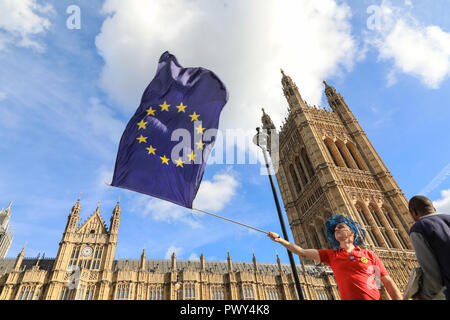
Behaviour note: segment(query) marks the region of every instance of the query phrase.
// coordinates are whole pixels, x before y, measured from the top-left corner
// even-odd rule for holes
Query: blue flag
[[[156,75],[144,92],[139,107],[127,125],[120,141],[113,178],[111,185],[135,191],[169,201],[188,208],[192,208],[192,203],[196,195],[202,179],[207,159],[215,140],[215,132],[218,128],[220,114],[228,99],[228,93],[223,83],[212,71],[202,68],[183,68],[169,52],[164,52],[160,58]]]

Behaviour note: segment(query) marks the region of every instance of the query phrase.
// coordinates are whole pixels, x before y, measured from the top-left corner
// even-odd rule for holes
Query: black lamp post
[[[270,170],[266,153],[268,140],[268,135],[260,132],[260,127],[256,128],[257,132],[253,139],[253,142],[262,149],[269,178],[274,198],[279,218],[283,234],[285,240],[289,241],[284,222],[278,198],[272,177]],[[292,270],[297,291],[299,300],[305,300],[302,292],[300,283],[293,256],[291,251],[287,250]]]

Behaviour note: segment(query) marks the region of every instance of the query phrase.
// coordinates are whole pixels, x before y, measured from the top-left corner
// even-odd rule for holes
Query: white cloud
[[[200,259],[198,255],[195,253],[191,253],[188,259],[188,260],[193,261],[199,260]]]
[[[6,93],[2,92],[0,92],[0,101],[7,99],[6,98]]]
[[[151,216],[151,218],[157,221],[164,221],[170,223],[180,222],[184,223],[188,225],[192,228],[200,228],[202,227],[201,223],[194,218],[199,215],[193,211],[167,201],[162,200],[155,198],[143,195],[139,195],[133,202],[135,206],[130,210],[134,212],[139,212],[141,216]]]
[[[391,5],[390,1],[385,0],[382,3],[375,19],[374,29],[366,33],[366,43],[375,47],[379,52],[379,59],[385,61],[391,61],[393,64],[393,68],[387,76],[388,85],[394,85],[397,80],[396,75],[399,73],[405,73],[419,78],[427,87],[435,89],[439,87],[444,80],[450,75],[450,33],[444,31],[438,26],[425,26],[421,24],[411,15],[409,11],[412,7],[411,3],[407,3],[405,8],[396,7]]]
[[[164,221],[170,223],[175,223],[180,222],[186,224],[192,228],[203,228],[200,218],[205,214],[185,208],[167,201],[162,200],[143,195],[137,195],[133,201],[134,207],[130,209],[133,212],[138,212],[142,217],[149,216],[156,221]],[[239,183],[229,169],[227,172],[214,175],[211,181],[207,180],[203,180],[195,199],[193,207],[198,207],[198,209],[220,211],[229,203],[235,193]]]
[[[33,39],[33,37],[44,32],[50,28],[51,24],[49,20],[41,15],[48,15],[54,11],[51,5],[39,5],[36,0],[2,0],[0,3],[0,50],[4,48],[8,43],[12,43],[18,46],[32,48],[42,52],[44,49],[43,45]]]
[[[254,129],[260,122],[262,105],[269,112],[276,124],[280,124],[286,112],[287,103],[282,95],[280,66],[295,80],[303,96],[312,104],[319,104],[323,91],[322,80],[337,75],[342,75],[343,71],[351,70],[357,51],[356,44],[351,34],[351,10],[346,4],[336,4],[335,0],[288,0],[282,1],[266,0],[263,5],[257,0],[225,2],[204,0],[194,1],[180,1],[176,0],[158,1],[134,0],[127,1],[107,0],[102,11],[108,15],[96,40],[97,49],[105,62],[100,81],[105,91],[123,106],[124,111],[131,113],[138,105],[144,88],[154,76],[158,59],[165,49],[176,55],[182,66],[201,66],[213,70],[225,83],[231,95],[222,115],[221,127]]]
[[[115,119],[111,109],[101,104],[99,99],[95,98],[90,98],[91,106],[85,115],[88,123],[92,130],[95,135],[104,137],[108,139],[111,143],[116,144],[119,142],[125,126],[120,120]]]
[[[235,194],[239,183],[235,177],[231,174],[225,173],[219,173],[213,176],[212,181],[202,181],[197,195],[194,201],[193,207],[203,210],[209,210],[218,211],[222,210],[225,206],[232,198]]]
[[[413,2],[412,4],[411,0],[405,0],[405,6],[408,6],[412,8],[414,7]]]
[[[170,246],[166,252],[165,257],[165,259],[169,259],[171,258],[173,253],[175,253],[176,256],[180,256],[180,255],[182,252],[183,251],[182,248],[173,246]]]
[[[433,202],[434,205],[437,211],[437,212],[450,214],[450,189],[446,190],[441,191],[441,199],[434,201]]]

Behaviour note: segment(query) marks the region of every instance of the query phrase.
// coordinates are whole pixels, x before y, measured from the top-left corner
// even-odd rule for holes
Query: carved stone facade
[[[377,253],[401,290],[406,285],[411,269],[416,266],[415,255],[408,237],[408,229],[413,222],[408,213],[407,200],[345,102],[335,89],[326,84],[325,92],[332,110],[327,110],[309,106],[302,98],[291,78],[283,74],[282,83],[284,93],[289,104],[289,114],[278,135],[269,116],[263,111],[263,128],[273,132],[280,143],[280,150],[269,150],[274,164],[279,158],[279,169],[276,175],[295,243],[306,248],[330,248],[323,225],[330,216],[337,213],[344,213],[364,226],[367,231],[367,247]],[[52,259],[36,259],[24,258],[25,250],[21,251],[16,259],[0,259],[0,300],[29,299],[56,300],[76,299],[121,300],[190,300],[296,299],[295,287],[290,265],[281,264],[278,258],[276,263],[258,263],[253,255],[253,262],[232,262],[229,253],[226,261],[205,261],[203,254],[198,261],[177,261],[175,254],[168,260],[148,260],[144,251],[139,260],[114,260],[121,214],[119,202],[113,210],[108,230],[98,208],[84,223],[79,224],[81,207],[79,199],[69,215],[56,258]],[[297,268],[305,299],[340,299],[331,269],[305,260]]]
[[[236,300],[297,299],[294,282],[290,265],[282,264],[278,258],[276,263],[258,263],[253,255],[253,262],[233,262],[229,254],[226,261],[206,261],[202,253],[198,261],[177,261],[175,253],[169,260],[148,260],[144,250],[140,259],[132,260],[123,259],[114,260],[119,225],[121,217],[121,209],[118,202],[113,210],[108,229],[100,213],[99,207],[84,223],[79,224],[81,207],[79,199],[68,216],[67,224],[55,259],[24,258],[25,248],[18,254],[17,259],[0,259],[0,300],[160,300],[218,300],[225,299]],[[297,269],[306,299],[335,299],[338,295],[331,269],[312,265],[298,265]]]
[[[367,232],[366,247],[379,255],[391,275],[401,290],[406,286],[411,269],[417,266],[415,255],[407,233],[413,222],[408,211],[408,201],[390,173],[341,95],[324,81],[326,94],[331,110],[309,105],[301,96],[295,83],[282,70],[282,87],[289,106],[289,113],[279,133],[273,133],[278,135],[280,149],[271,151],[272,162],[279,160],[276,176],[295,242],[303,248],[331,248],[326,236],[324,222],[333,214],[344,213],[361,224]],[[274,127],[270,117],[263,111],[263,129],[270,130]]]

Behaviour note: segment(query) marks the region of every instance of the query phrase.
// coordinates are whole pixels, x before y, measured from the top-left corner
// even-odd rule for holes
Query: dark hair
[[[435,209],[431,200],[426,197],[421,195],[417,195],[417,196],[412,197],[409,202],[409,209],[410,211],[415,210],[417,213],[422,214],[427,214],[434,213]]]

